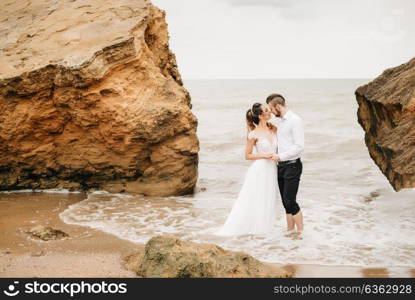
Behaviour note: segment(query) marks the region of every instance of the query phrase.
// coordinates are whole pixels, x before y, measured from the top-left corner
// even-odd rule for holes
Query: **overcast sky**
[[[415,56],[415,0],[270,0],[153,0],[152,2],[166,11],[169,27],[171,48],[176,55],[180,71],[184,79],[219,78],[373,78],[380,74],[384,69],[398,65]]]

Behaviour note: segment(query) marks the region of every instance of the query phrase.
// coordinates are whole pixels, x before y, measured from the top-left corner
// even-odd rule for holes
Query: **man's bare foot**
[[[301,235],[302,231],[297,231],[293,233],[291,237],[293,240],[302,240],[302,239]]]
[[[290,214],[286,214],[287,230],[294,230],[295,228],[295,224],[293,216]]]
[[[286,237],[291,237],[294,233],[295,235],[296,230],[295,232],[295,229],[287,229],[284,235]]]
[[[302,231],[304,226],[303,223],[303,215],[301,210],[295,215],[293,215],[293,220],[295,224],[298,231]]]
[[[300,240],[302,239],[301,234],[303,232],[299,231],[292,231],[292,232],[285,235],[285,236],[290,238],[294,240]]]

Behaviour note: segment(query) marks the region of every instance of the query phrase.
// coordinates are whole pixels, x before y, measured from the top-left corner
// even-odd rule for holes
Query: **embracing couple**
[[[286,214],[287,230],[290,234],[296,231],[301,234],[303,227],[303,216],[296,198],[302,171],[302,164],[300,156],[304,148],[304,127],[302,119],[288,108],[284,97],[279,94],[272,94],[266,99],[267,106],[257,102],[246,112],[246,118],[248,129],[245,158],[254,161],[249,168],[238,196],[234,203],[231,211],[224,224],[216,234],[221,235],[276,234],[276,223],[279,216],[277,202],[278,188]]]

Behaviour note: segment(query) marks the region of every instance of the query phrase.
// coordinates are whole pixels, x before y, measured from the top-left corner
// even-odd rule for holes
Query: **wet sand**
[[[86,195],[82,193],[57,194],[51,193],[0,193],[0,277],[138,277],[135,273],[124,266],[123,258],[131,254],[144,251],[144,245],[127,241],[101,231],[80,226],[70,225],[63,223],[58,215],[70,205],[85,199]],[[401,268],[364,268],[343,266],[297,265],[288,264],[282,266],[293,273],[295,277],[415,277],[415,269]],[[44,241],[33,239],[25,232],[36,225],[43,225],[64,231],[70,236],[60,240]]]
[[[84,199],[87,195],[83,194],[14,193],[16,194],[0,194],[0,277],[136,277],[135,273],[126,269],[121,261],[124,256],[144,249],[144,245],[136,244],[99,231],[79,226],[69,225],[62,222],[58,215],[70,205]],[[32,239],[25,231],[36,225],[43,225],[64,231],[70,237],[60,240],[45,241]]]

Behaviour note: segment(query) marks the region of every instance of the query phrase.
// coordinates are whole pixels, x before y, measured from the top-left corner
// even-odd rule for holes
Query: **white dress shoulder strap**
[[[257,139],[257,137],[256,132],[252,131],[251,130],[248,134],[248,139]]]

